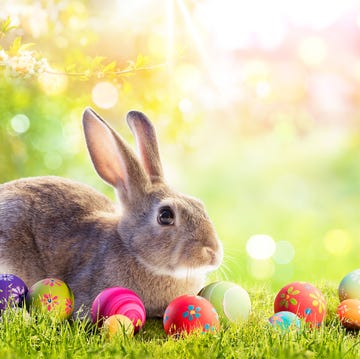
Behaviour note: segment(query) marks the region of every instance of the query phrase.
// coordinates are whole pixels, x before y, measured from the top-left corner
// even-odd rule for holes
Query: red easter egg
[[[289,311],[304,319],[308,323],[312,326],[320,326],[324,319],[326,314],[326,302],[322,293],[315,287],[311,284],[306,282],[293,282],[282,288],[277,295],[274,302],[274,309],[275,313],[282,311]]]
[[[354,329],[360,329],[360,300],[356,299],[346,299],[340,303],[337,309],[337,314],[339,318],[342,325],[347,328]]]
[[[216,332],[219,328],[219,318],[215,309],[211,303],[201,296],[189,295],[184,295],[174,299],[168,306],[165,311],[163,319],[163,323],[164,329],[167,335],[190,333],[197,330],[201,332]]]
[[[112,287],[104,290],[96,297],[92,305],[91,312],[92,321],[100,326],[101,326],[104,320],[113,315],[117,314],[121,314],[132,320],[135,328],[135,332],[139,331],[145,324],[146,318],[146,311],[143,302],[137,294],[129,289],[121,287]]]

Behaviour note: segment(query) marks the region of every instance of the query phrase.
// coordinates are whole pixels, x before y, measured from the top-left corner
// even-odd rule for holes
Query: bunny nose
[[[209,259],[209,264],[216,267],[220,266],[221,262],[222,262],[223,254],[222,246],[219,241],[219,243],[216,249],[217,250],[215,250],[210,247],[204,247],[204,251]]]

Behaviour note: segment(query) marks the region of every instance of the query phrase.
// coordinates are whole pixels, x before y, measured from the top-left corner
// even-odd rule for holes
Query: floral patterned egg
[[[199,293],[199,295],[210,301],[210,302],[215,308],[220,317],[225,318],[231,321],[244,321],[248,319],[251,309],[251,303],[249,295],[245,289],[233,283],[224,281],[217,281],[219,282],[212,283],[203,288]]]
[[[269,318],[269,322],[272,326],[272,327],[276,329],[280,329],[281,331],[285,331],[293,329],[297,329],[296,330],[300,329],[301,323],[299,317],[295,314],[291,312],[287,311],[282,311],[274,314]]]
[[[146,313],[144,305],[142,301],[138,295],[130,289],[121,287],[112,287],[104,290],[96,297],[92,305],[91,312],[92,321],[100,326],[102,326],[104,320],[109,317],[116,314],[121,314],[132,320],[135,329],[135,333],[139,331],[145,324],[146,318]]]
[[[346,299],[340,303],[337,309],[337,314],[340,320],[341,324],[345,327],[352,329],[360,329],[360,300],[356,299]]]
[[[360,301],[360,269],[356,269],[345,276],[340,283],[338,290],[338,292],[339,298],[341,302],[345,300],[346,299],[359,299]]]
[[[21,306],[24,302],[28,289],[24,282],[18,277],[12,274],[0,274],[0,310],[4,310],[9,306]]]
[[[60,319],[65,319],[70,317],[74,309],[74,296],[72,291],[66,283],[59,279],[55,278],[46,278],[39,281],[32,286],[30,288],[26,298],[26,302],[30,310],[38,310],[56,316]]]
[[[326,315],[326,302],[321,291],[311,284],[306,282],[293,282],[282,288],[277,295],[274,302],[274,312],[276,313],[282,311],[289,311],[295,314],[300,318],[304,318],[306,322],[310,324],[310,326],[320,326]]]
[[[181,334],[190,333],[195,331],[215,333],[219,328],[220,324],[218,315],[216,310],[210,302],[201,296],[189,295],[184,295],[174,299],[168,306],[165,311],[163,318],[163,323],[164,329],[167,335]]]

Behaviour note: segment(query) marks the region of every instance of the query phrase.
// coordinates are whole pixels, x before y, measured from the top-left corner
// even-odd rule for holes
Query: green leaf
[[[103,71],[104,73],[109,72],[115,71],[117,64],[117,63],[115,60],[111,62],[103,68]]]
[[[139,54],[136,59],[134,66],[135,68],[139,68],[145,66],[149,63],[149,59],[148,56],[145,56],[141,54]]]
[[[20,47],[19,51],[23,51],[26,50],[35,45],[35,43],[24,43],[26,44],[22,44]]]
[[[296,305],[297,304],[297,300],[294,298],[292,298],[289,300],[292,305]]]
[[[11,25],[11,19],[9,15],[6,19],[0,22],[0,37],[1,37],[5,36],[8,32],[17,27]]]
[[[8,51],[10,56],[14,56],[17,55],[22,45],[22,39],[19,35],[19,37],[16,37],[13,42]]]
[[[103,68],[102,64],[106,59],[106,57],[98,56],[97,56],[91,60],[90,65],[90,69],[93,70],[98,70]]]

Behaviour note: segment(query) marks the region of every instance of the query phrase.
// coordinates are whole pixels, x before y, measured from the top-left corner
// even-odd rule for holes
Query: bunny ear
[[[157,139],[155,130],[152,124],[149,120],[143,113],[136,111],[130,111],[127,115],[127,121],[129,126],[135,137],[138,149],[139,149],[141,162],[152,183],[161,182],[163,179],[163,171],[160,158]]]
[[[83,125],[87,146],[93,163],[96,170],[102,179],[117,189],[123,200],[133,200],[137,195],[141,194],[149,183],[145,173],[135,155],[131,149],[121,137],[98,115],[92,109],[88,108],[84,111],[83,118]]]

